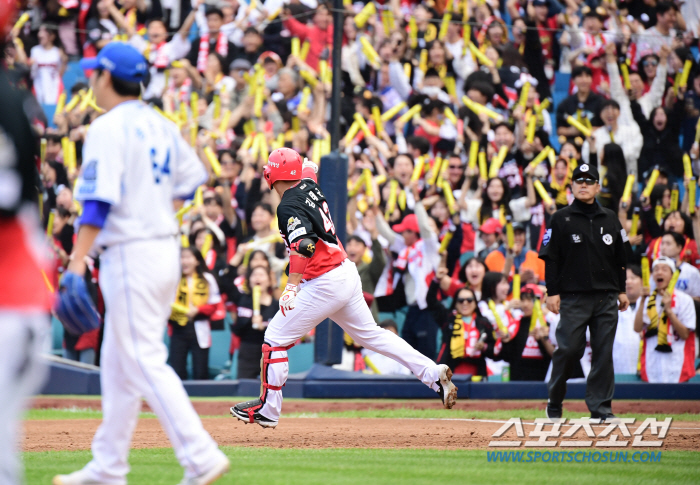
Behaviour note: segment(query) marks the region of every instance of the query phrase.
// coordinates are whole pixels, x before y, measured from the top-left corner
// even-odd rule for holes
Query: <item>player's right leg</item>
[[[167,350],[162,338],[179,277],[178,251],[175,240],[165,239],[156,241],[142,241],[110,247],[102,256],[100,283],[107,307],[106,335],[102,346],[107,350],[107,361],[102,360],[103,386],[110,380],[103,400],[104,420],[93,442],[93,461],[80,472],[89,471],[91,478],[100,478],[100,483],[124,483],[128,465],[126,461],[131,437],[143,396],[158,417],[172,444],[178,460],[185,469],[185,483],[209,483],[229,469],[228,460],[203,427],[178,376],[167,363]],[[201,481],[200,477],[212,477],[207,481]]]
[[[316,325],[343,306],[352,297],[352,292],[341,284],[344,272],[343,265],[320,277],[303,284],[296,298],[296,307],[285,316],[281,312],[277,313],[270,323],[265,333],[265,341],[261,363],[261,393],[258,399],[237,404],[230,409],[232,416],[247,423],[257,423],[264,427],[275,427],[279,420],[282,404],[282,389],[287,379],[289,368],[287,350],[292,347],[297,340],[313,329]]]
[[[457,387],[451,382],[452,372],[447,365],[439,365],[416,350],[403,339],[391,332],[381,328],[376,323],[363,296],[360,278],[355,268],[348,268],[345,286],[353,289],[353,295],[346,305],[329,317],[348,333],[356,343],[364,347],[396,360],[413,372],[422,382],[439,394],[445,408],[451,409],[457,400]]]
[[[24,483],[22,479],[22,467],[17,447],[20,442],[21,426],[21,416],[27,403],[29,396],[39,391],[47,373],[47,367],[40,354],[49,328],[47,314],[42,310],[35,312],[0,309],[0,385],[0,484],[13,484]]]
[[[115,327],[110,319],[111,313],[107,313],[103,343],[101,350],[101,368],[100,377],[102,400],[103,419],[93,439],[92,446],[93,459],[86,467],[71,474],[55,476],[53,485],[70,485],[88,483],[115,484],[126,484],[126,476],[129,471],[128,456],[132,435],[137,423],[141,405],[141,395],[131,381],[126,377],[120,362],[119,349],[116,344]]]

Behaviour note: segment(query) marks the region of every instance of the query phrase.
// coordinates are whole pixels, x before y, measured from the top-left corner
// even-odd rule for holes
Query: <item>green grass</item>
[[[661,462],[643,464],[623,463],[605,464],[581,463],[487,463],[486,451],[458,451],[403,449],[396,450],[378,449],[289,449],[224,447],[224,451],[232,461],[232,471],[216,484],[256,483],[293,485],[394,484],[409,485],[413,484],[464,483],[513,485],[554,483],[623,484],[695,484],[700,471],[700,452],[663,451]],[[171,449],[133,450],[130,456],[131,472],[128,478],[130,485],[172,485],[181,481],[182,473]],[[28,484],[48,484],[54,474],[71,472],[84,466],[90,459],[90,451],[71,452],[33,452],[23,453]]]
[[[72,407],[73,408],[49,409],[30,409],[25,414],[25,419],[30,420],[44,420],[77,419],[102,419],[102,412],[99,410],[95,410],[86,408]],[[140,412],[140,418],[156,418],[156,414],[149,412]]]
[[[283,413],[283,417],[321,418],[390,418],[479,419],[505,420],[515,416],[527,420],[545,417],[542,409],[527,408],[512,410],[476,411],[455,409],[451,410],[437,409],[424,410],[401,408],[387,410],[375,409],[351,411],[308,413]],[[27,412],[26,419],[38,420],[77,419],[102,419],[102,411],[79,408],[67,408],[65,409],[32,409]],[[620,414],[619,417],[632,418],[643,420],[651,416],[661,420],[667,417],[673,417],[674,421],[700,421],[700,414],[661,414],[650,416],[638,414]],[[585,413],[564,412],[564,418],[581,418]],[[222,408],[222,414],[211,416],[201,416],[207,418],[228,416],[228,408]],[[155,418],[155,414],[144,412],[140,414],[141,418]]]

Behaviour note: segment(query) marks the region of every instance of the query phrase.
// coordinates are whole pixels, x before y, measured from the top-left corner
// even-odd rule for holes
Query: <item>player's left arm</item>
[[[283,204],[278,207],[278,214],[279,228],[289,245],[290,252],[289,275],[285,290],[280,298],[280,307],[284,315],[295,307],[294,301],[298,292],[298,286],[302,279],[307,265],[315,253],[316,245],[319,238],[314,232],[311,220],[304,207],[299,207],[293,204]]]
[[[69,265],[67,271],[80,275],[84,274],[86,266],[85,259],[99,233],[104,226],[111,207],[109,203],[97,200],[85,200],[83,204],[83,212],[79,220],[78,234],[76,240]]]
[[[104,226],[111,207],[119,204],[122,198],[120,181],[123,177],[124,165],[122,154],[124,140],[115,136],[112,127],[101,120],[97,120],[91,127],[83,148],[83,164],[77,184],[75,197],[83,206],[83,212],[79,220],[78,233],[67,271],[80,275],[84,274],[86,266],[85,259],[99,233]],[[108,139],[110,143],[110,150],[103,149]]]
[[[280,308],[285,317],[287,311],[292,311],[295,307],[295,299],[299,290],[298,286],[302,280],[305,269],[310,259],[315,254],[316,241],[309,237],[304,237],[299,239],[294,243],[290,245],[290,252],[289,275],[285,290],[280,298]]]
[[[86,268],[85,258],[88,254],[101,229],[102,228],[89,224],[82,224],[79,229],[76,241],[73,248],[73,252],[71,256],[71,260],[67,268],[67,271],[81,276],[84,275]]]
[[[295,242],[290,244],[290,272],[288,281],[297,284],[301,281],[304,271],[310,260],[314,256],[316,248],[317,237],[307,237],[300,238]]]

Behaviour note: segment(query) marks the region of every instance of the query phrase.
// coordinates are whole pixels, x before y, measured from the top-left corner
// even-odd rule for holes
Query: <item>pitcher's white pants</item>
[[[185,477],[196,476],[208,471],[223,459],[223,454],[203,427],[179,378],[167,363],[167,349],[162,339],[180,276],[179,248],[175,238],[163,238],[156,240],[137,241],[111,246],[102,254],[99,280],[106,307],[105,329],[101,357],[101,378],[103,421],[95,435],[92,445],[93,460],[85,467],[89,476],[102,483],[125,484],[129,466],[127,460],[133,433],[141,407],[141,398],[145,399],[158,417],[171,442],[178,460],[185,469]]]
[[[346,259],[342,265],[317,278],[302,284],[296,299],[296,307],[285,316],[281,312],[277,313],[270,323],[265,333],[265,342],[275,348],[291,345],[325,319],[329,318],[335,322],[361,346],[389,357],[399,362],[409,369],[426,385],[437,392],[439,376],[439,366],[434,362],[417,351],[396,334],[381,328],[377,325],[363,296],[360,278],[355,265]],[[271,420],[278,420],[281,412],[282,398],[282,390],[263,388],[263,398],[264,404],[260,411],[262,415]],[[265,364],[261,374],[270,386],[282,388],[287,379],[289,367],[287,362]],[[273,351],[270,356],[271,360],[283,359],[287,357],[287,351]]]
[[[47,367],[41,360],[40,354],[44,340],[51,327],[47,312],[23,312],[0,309],[0,373],[0,485],[17,485],[22,483],[22,474],[18,452],[20,437],[20,419],[29,397],[40,390],[46,376]]]

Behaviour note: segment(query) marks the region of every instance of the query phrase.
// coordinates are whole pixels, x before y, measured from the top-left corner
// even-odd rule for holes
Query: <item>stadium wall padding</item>
[[[345,372],[315,364],[308,372],[291,375],[284,389],[285,396],[293,398],[360,399],[378,398],[407,399],[435,398],[435,393],[411,376],[375,376]],[[548,396],[545,382],[471,382],[468,376],[455,376],[454,381],[459,388],[459,399],[532,399],[545,400]],[[86,369],[63,363],[51,362],[48,380],[41,392],[46,395],[100,395],[100,371]],[[677,384],[654,384],[627,381],[616,383],[614,399],[684,400],[700,400],[700,381]],[[259,395],[260,385],[259,380],[241,379],[218,381],[185,381],[185,388],[191,397],[251,397]],[[577,382],[568,384],[567,399],[583,399],[585,395],[585,383]]]

